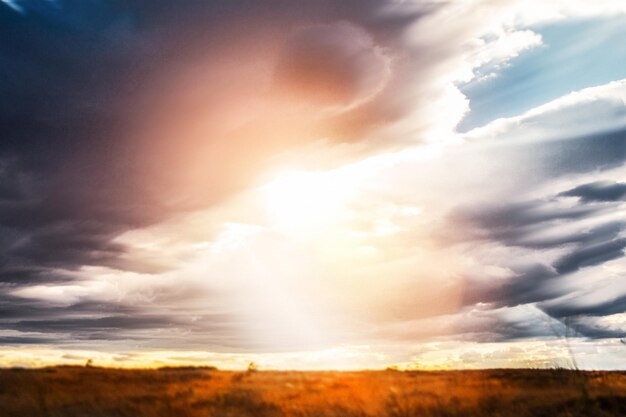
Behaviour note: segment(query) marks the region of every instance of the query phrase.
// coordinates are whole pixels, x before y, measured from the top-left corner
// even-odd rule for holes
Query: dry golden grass
[[[130,416],[157,417],[394,417],[504,416],[508,417],[599,416],[626,416],[626,372],[579,372],[563,370],[517,370],[418,372],[381,371],[373,372],[232,372],[203,369],[122,370],[84,367],[58,367],[35,370],[0,369],[0,417],[122,417]]]

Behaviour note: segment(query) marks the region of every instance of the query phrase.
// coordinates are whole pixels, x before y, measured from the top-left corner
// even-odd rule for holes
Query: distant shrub
[[[259,370],[259,366],[256,362],[252,361],[248,364],[247,371],[250,372],[254,372]]]

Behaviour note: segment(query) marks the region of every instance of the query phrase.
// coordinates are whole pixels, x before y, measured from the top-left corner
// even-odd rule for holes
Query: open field
[[[235,372],[200,369],[123,370],[81,367],[59,367],[33,370],[13,369],[0,370],[0,416],[5,417],[122,417],[130,416],[199,417],[356,417],[379,416],[387,417],[510,416],[626,416],[626,372],[578,372],[563,370],[513,370],[418,372],[382,371],[342,372]]]

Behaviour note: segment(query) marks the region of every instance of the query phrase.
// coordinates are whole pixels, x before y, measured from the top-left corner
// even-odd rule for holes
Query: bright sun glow
[[[273,181],[263,187],[265,206],[270,220],[274,226],[282,230],[298,233],[310,233],[324,229],[339,222],[345,213],[349,192],[345,179],[331,173],[294,171],[280,173]]]

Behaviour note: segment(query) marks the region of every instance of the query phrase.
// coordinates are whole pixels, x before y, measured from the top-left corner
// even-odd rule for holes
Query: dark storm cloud
[[[6,263],[7,257],[4,257],[5,262],[4,267],[0,273],[0,282],[7,284],[13,284],[26,285],[46,283],[59,283],[68,282],[75,279],[68,274],[57,270],[52,270],[44,266],[31,266],[20,264],[14,266]]]
[[[515,150],[521,153],[521,162],[534,167],[542,175],[556,177],[570,174],[585,173],[607,169],[622,165],[626,159],[626,130],[620,130],[559,140],[549,141],[539,146],[528,144],[521,145]]]
[[[553,315],[557,322],[546,323],[550,329],[553,336],[564,338],[583,337],[591,339],[622,338],[626,335],[626,330],[608,326],[599,322],[597,317],[587,312],[592,310],[581,309],[568,311],[563,316]],[[553,314],[555,311],[551,311]]]
[[[584,267],[593,266],[624,256],[624,248],[626,248],[626,239],[617,239],[615,240],[583,247],[559,259],[554,265],[557,272],[561,274],[566,274],[577,270]]]
[[[208,173],[196,175],[205,180],[201,189],[186,189],[179,174],[191,163],[183,158],[179,159],[160,145],[176,137],[182,147],[205,148],[205,144],[186,142],[179,131],[166,138],[139,138],[136,122],[160,111],[150,104],[170,99],[183,112],[206,104],[180,101],[187,92],[170,90],[166,79],[195,61],[197,65],[220,65],[224,47],[263,33],[275,40],[273,48],[285,48],[275,82],[290,86],[308,75],[313,87],[326,86],[330,92],[346,81],[355,82],[339,101],[359,99],[381,84],[385,64],[375,46],[376,42],[393,50],[398,32],[433,8],[397,13],[383,13],[384,1],[257,2],[253,1],[146,1],[95,1],[17,2],[22,13],[0,4],[0,122],[3,138],[0,147],[0,224],[10,229],[15,243],[3,257],[10,263],[48,264],[70,268],[86,264],[108,264],[125,249],[109,242],[115,236],[128,229],[155,223],[178,211],[209,204],[249,182],[250,155],[239,157],[249,147],[243,142],[217,155],[208,154],[202,163]],[[319,62],[305,74],[310,51],[319,51]],[[218,109],[207,82],[205,102]],[[190,201],[173,207],[171,200]],[[186,195],[170,194],[184,188]]]
[[[114,332],[122,330],[154,329],[161,328],[167,328],[172,321],[171,318],[158,316],[133,316],[117,315],[97,318],[57,318],[50,320],[38,320],[34,321],[24,320],[7,325],[7,327],[23,332],[54,333],[69,333],[79,337],[82,335],[89,335],[90,338],[97,337],[106,339],[120,337]]]
[[[579,197],[582,201],[589,202],[600,201],[598,202],[617,201],[626,199],[626,184],[615,182],[607,182],[601,181],[582,185],[567,191],[560,194],[562,196]]]
[[[573,232],[557,239],[536,240],[529,244],[528,231],[523,227],[502,233],[496,229],[485,238],[512,248],[517,246],[533,250],[563,249],[567,252],[552,262],[540,263],[528,261],[521,263],[514,259],[506,260],[504,265],[511,271],[513,277],[507,280],[485,281],[468,277],[468,284],[464,296],[465,304],[473,304],[481,302],[488,302],[498,306],[507,306],[511,307],[522,304],[542,302],[554,299],[567,294],[570,290],[554,284],[555,280],[583,269],[601,265],[606,262],[623,257],[626,246],[626,239],[614,238],[626,228],[626,223],[614,222],[584,232],[580,231]],[[604,312],[601,304],[593,309],[601,315],[614,314],[613,304],[607,303]],[[564,223],[557,223],[552,225],[543,225],[543,227],[559,228]],[[482,223],[483,228],[492,223]],[[551,314],[554,310],[545,310]]]
[[[496,316],[490,324],[482,329],[484,337],[482,339],[491,342],[499,342],[512,341],[531,338],[550,337],[555,335],[549,325],[538,325],[537,321],[530,318],[523,320],[508,320],[504,318]]]
[[[8,344],[22,344],[51,343],[59,345],[81,341],[87,344],[91,341],[149,341],[153,347],[165,347],[177,344],[176,340],[170,340],[172,332],[179,332],[195,335],[194,340],[189,340],[188,346],[207,344],[237,348],[245,347],[232,333],[232,318],[224,314],[193,314],[194,320],[184,314],[174,314],[166,308],[155,309],[150,303],[139,302],[132,305],[124,302],[82,301],[67,305],[0,294],[0,328],[17,332],[1,339]],[[153,332],[144,333],[145,329]],[[189,302],[190,296],[185,299]]]
[[[592,182],[533,200],[502,199],[498,204],[491,203],[472,208],[459,209],[452,216],[453,223],[464,227],[469,225],[468,232],[459,240],[476,244],[497,244],[510,249],[513,255],[497,264],[511,272],[511,278],[491,280],[468,275],[464,304],[489,303],[496,307],[509,307],[537,303],[546,313],[558,320],[579,316],[603,316],[623,312],[623,295],[618,289],[613,300],[605,296],[603,300],[573,300],[567,297],[573,290],[562,284],[562,280],[581,271],[591,271],[607,262],[623,258],[626,241],[623,237],[626,225],[622,218],[613,215],[620,212],[623,199],[621,182]],[[516,144],[507,149],[507,156],[515,160],[522,186],[531,188],[562,177],[602,171],[621,166],[626,160],[625,131],[618,131],[531,144]],[[580,327],[580,333],[588,337],[615,337],[615,332]],[[519,250],[537,255],[528,260],[516,259]],[[562,204],[565,197],[580,197],[577,204]],[[550,259],[541,255],[550,251],[560,251],[560,255]],[[514,337],[505,331],[505,337]]]
[[[12,296],[7,294],[2,294],[0,297],[0,321],[4,326],[8,323],[14,323],[20,320],[49,320],[66,317],[77,316],[102,315],[124,315],[128,317],[139,315],[140,308],[121,303],[102,302],[98,301],[80,302],[69,305],[61,305],[52,303],[47,301],[35,300]]]
[[[33,337],[23,336],[0,336],[0,345],[23,345],[36,344],[34,345],[54,343],[56,339],[52,338]]]
[[[462,302],[466,305],[472,305],[478,303],[489,303],[496,307],[512,307],[518,305],[540,301],[561,295],[558,290],[547,288],[546,283],[559,276],[550,265],[539,263],[528,263],[521,265],[508,265],[514,277],[506,281],[485,281],[470,276],[466,277],[467,283]]]
[[[592,326],[580,323],[575,323],[571,325],[574,331],[581,336],[593,339],[605,339],[622,338],[626,336],[626,331],[616,329],[612,329],[604,327]]]
[[[125,330],[167,328],[172,320],[156,315],[146,317],[140,313],[154,308],[146,305],[127,316],[128,306],[87,301],[63,307],[9,295],[19,287],[72,281],[66,272],[86,266],[108,266],[137,271],[144,267],[119,260],[129,249],[113,240],[125,231],[158,223],[177,213],[210,206],[250,183],[263,158],[289,145],[275,130],[276,124],[264,125],[254,121],[231,133],[218,130],[185,136],[196,127],[185,118],[191,115],[221,123],[224,101],[232,96],[245,99],[259,94],[262,78],[248,75],[271,70],[266,89],[297,91],[305,85],[316,90],[327,89],[329,107],[341,107],[366,98],[385,85],[390,57],[405,52],[400,35],[407,26],[436,9],[429,5],[411,8],[378,0],[265,1],[233,0],[175,2],[160,0],[118,1],[90,0],[15,1],[16,8],[0,2],[0,289],[2,326],[23,331],[69,331],[76,337],[107,337]],[[366,107],[335,115],[318,126],[309,126],[314,141],[317,129],[328,140],[341,130],[342,141],[348,133],[342,126],[355,125],[364,130],[379,117],[388,121],[386,95]],[[74,318],[77,313],[107,315],[99,319]],[[306,135],[285,132],[286,139]],[[15,337],[5,343],[34,340]],[[285,117],[278,113],[275,117],[281,124]]]
[[[116,74],[115,61],[122,63],[124,29],[113,29],[117,15],[112,8],[97,2],[83,2],[75,9],[59,11],[51,2],[23,2],[24,17],[17,16],[8,8],[0,7],[0,56],[3,63],[0,67],[0,121],[3,137],[0,147],[0,160],[6,168],[0,171],[0,180],[6,191],[0,201],[0,222],[13,237],[0,256],[3,264],[15,268],[22,266],[38,267],[49,264],[73,267],[106,259],[120,252],[120,248],[108,243],[113,235],[134,222],[133,216],[128,214],[132,206],[120,209],[118,201],[106,199],[120,196],[111,182],[117,180],[115,156],[110,153],[119,143],[117,126],[124,122],[112,106],[126,95],[125,81]],[[109,29],[119,32],[120,39],[111,39]],[[5,269],[2,273],[14,281],[14,275]],[[94,153],[100,153],[102,158],[94,158]]]
[[[564,282],[574,275],[583,277],[584,271],[593,272],[607,262],[622,258],[625,253],[626,241],[623,237],[626,225],[622,217],[618,216],[626,189],[622,183],[606,181],[587,183],[533,200],[505,199],[471,208],[458,208],[451,217],[452,222],[465,230],[459,241],[466,245],[495,245],[509,249],[512,255],[505,259],[487,261],[511,271],[508,279],[487,279],[468,274],[464,300],[465,305],[477,305],[487,303],[495,308],[516,308],[516,306],[535,305],[554,319],[571,321],[575,318],[600,317],[625,312],[624,295],[619,288],[611,296],[583,292],[580,298],[570,297],[575,290]],[[547,177],[552,180],[572,174],[596,173],[623,165],[626,158],[624,130],[595,135],[531,144],[516,144],[507,149],[527,175],[519,186],[531,188],[545,184]],[[623,332],[580,324],[576,329],[580,335],[592,338],[623,337]],[[493,326],[506,339],[525,337],[523,333],[506,321],[506,326]],[[578,202],[565,204],[565,197],[578,197]],[[493,338],[493,333],[487,332],[482,336]],[[593,273],[589,279],[597,279]]]
[[[139,309],[118,303],[88,302],[77,303],[70,305],[58,305],[47,301],[26,299],[5,294],[0,294],[0,328],[9,329],[18,333],[0,339],[1,343],[12,344],[63,343],[75,340],[91,340],[95,339],[108,340],[114,340],[124,338],[119,332],[122,328],[133,329],[144,328],[167,327],[172,324],[172,319],[165,317],[145,317],[141,315]],[[94,315],[98,318],[84,318]]]
[[[613,328],[598,322],[599,318],[623,307],[623,296],[619,299],[610,301],[615,304],[613,309],[599,306],[587,308],[583,307],[562,310],[558,308],[572,305],[571,301],[558,306],[553,303],[553,307],[549,308],[541,302],[536,306],[532,304],[520,304],[509,307],[496,307],[492,305],[483,305],[464,310],[461,314],[462,319],[455,321],[454,334],[462,340],[477,341],[493,343],[531,339],[574,337],[580,336],[593,339],[624,337],[626,331]]]
[[[110,265],[126,249],[123,245],[109,241],[111,237],[110,230],[106,230],[102,234],[99,225],[94,226],[87,223],[76,223],[69,221],[62,223],[58,223],[52,226],[44,226],[24,236],[21,241],[15,244],[8,253],[12,258],[21,260],[27,264],[33,264],[66,267],[74,265]]]
[[[582,219],[597,213],[601,209],[590,207],[576,207],[555,209],[549,206],[549,201],[536,200],[538,201],[504,203],[496,206],[482,206],[474,208],[465,208],[452,213],[452,222],[464,224],[468,223],[477,226],[478,237],[483,237],[500,241],[512,246],[535,247],[546,247],[571,242],[592,239],[595,233],[612,233],[613,229],[605,230],[606,226],[592,234],[578,235],[572,235],[555,238],[538,238],[533,236],[537,231],[554,224]],[[619,225],[614,227],[619,229]]]
[[[626,311],[626,294],[608,298],[599,302],[580,304],[576,300],[564,302],[556,302],[540,304],[541,308],[553,317],[559,318],[574,317],[583,315],[586,316],[602,316],[622,313]]]

